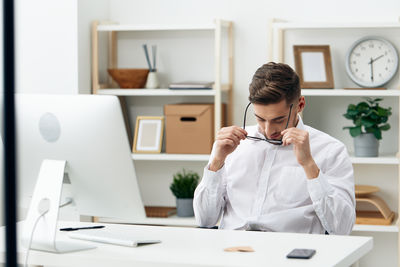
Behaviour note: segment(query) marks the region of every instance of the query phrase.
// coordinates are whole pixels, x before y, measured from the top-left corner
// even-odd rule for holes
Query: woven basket
[[[121,88],[132,88],[130,89],[139,88],[144,88],[147,78],[149,71],[149,69],[108,69],[108,72],[111,76],[118,84]]]

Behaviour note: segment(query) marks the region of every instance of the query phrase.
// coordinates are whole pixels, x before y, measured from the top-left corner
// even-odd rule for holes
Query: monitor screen
[[[80,215],[85,215],[114,218],[141,222],[145,217],[145,213],[137,182],[133,160],[119,100],[116,96],[79,95],[60,95],[16,94],[17,165],[19,203],[26,208],[32,196],[42,162],[46,159],[55,160],[63,160],[67,161],[64,182],[71,182],[71,193]]]

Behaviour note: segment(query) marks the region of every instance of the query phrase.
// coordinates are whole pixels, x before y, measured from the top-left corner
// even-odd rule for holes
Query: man
[[[230,229],[329,234],[350,234],[355,220],[355,202],[353,168],[345,146],[339,141],[328,135],[309,126],[304,125],[299,114],[305,107],[305,99],[301,95],[298,75],[286,64],[271,63],[261,66],[255,74],[250,85],[249,105],[252,105],[257,122],[256,126],[243,128],[235,126],[223,128],[217,134],[209,162],[204,171],[203,177],[195,192],[194,207],[197,224],[204,227],[212,227],[220,221],[219,228]]]

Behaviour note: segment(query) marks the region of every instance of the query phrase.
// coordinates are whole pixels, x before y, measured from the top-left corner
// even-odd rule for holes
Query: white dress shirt
[[[267,231],[309,233],[349,234],[353,227],[355,220],[355,202],[353,168],[348,154],[344,144],[325,133],[303,124],[300,117],[296,128],[308,131],[311,153],[313,158],[320,170],[318,178],[312,179],[307,179],[304,169],[299,165],[293,150],[293,145],[285,146],[277,146],[264,141],[242,140],[237,148],[226,158],[224,166],[216,172],[210,171],[208,168],[214,153],[214,147],[211,155],[209,164],[205,167],[203,177],[195,192],[194,201],[194,208],[197,225],[204,227],[214,227],[220,219],[219,228],[226,229],[256,230]],[[246,129],[250,136],[265,137],[258,131],[258,126],[252,126]]]

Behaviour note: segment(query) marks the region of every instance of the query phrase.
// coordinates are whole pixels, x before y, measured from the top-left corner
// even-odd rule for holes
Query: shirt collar
[[[298,122],[296,128],[302,130],[306,129],[305,128],[305,126],[300,115],[296,115],[298,116]]]

